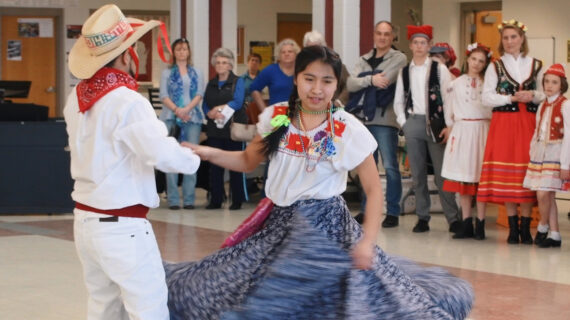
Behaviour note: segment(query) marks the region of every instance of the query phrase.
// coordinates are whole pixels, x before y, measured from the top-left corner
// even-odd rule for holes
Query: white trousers
[[[103,222],[98,219],[111,216],[97,213],[74,209],[74,239],[79,258],[83,266],[84,278],[88,293],[88,320],[105,320],[126,319],[137,320],[150,319],[154,320],[169,319],[169,314],[167,304],[168,295],[165,280],[165,274],[155,236],[150,223],[147,219],[122,217],[116,222]]]

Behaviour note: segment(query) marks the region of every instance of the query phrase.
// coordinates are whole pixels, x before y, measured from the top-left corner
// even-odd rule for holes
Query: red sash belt
[[[116,216],[129,217],[141,218],[145,218],[150,208],[140,204],[139,204],[118,209],[110,209],[106,210],[95,208],[76,202],[76,208],[81,210],[99,213]]]

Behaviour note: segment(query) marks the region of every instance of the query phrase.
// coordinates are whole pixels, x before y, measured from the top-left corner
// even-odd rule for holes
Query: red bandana
[[[138,89],[138,85],[135,79],[126,73],[113,68],[104,67],[98,71],[89,79],[82,80],[77,86],[77,93],[80,112],[84,113],[92,107],[95,103],[109,92],[119,87],[124,86],[135,91]]]

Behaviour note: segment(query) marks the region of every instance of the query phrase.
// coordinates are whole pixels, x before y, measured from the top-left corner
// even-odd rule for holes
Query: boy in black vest
[[[458,210],[454,194],[442,190],[443,181],[441,177],[441,171],[446,140],[450,131],[445,125],[443,107],[444,96],[451,78],[448,69],[443,65],[431,60],[428,56],[432,37],[432,27],[428,25],[421,26],[408,26],[408,37],[413,56],[411,62],[401,70],[398,76],[394,104],[397,121],[404,133],[412,175],[416,202],[416,213],[419,219],[412,232],[424,232],[429,231],[430,209],[430,202],[427,177],[428,152],[432,161],[435,181],[445,216],[450,226],[449,231],[456,232],[460,227],[458,216]]]

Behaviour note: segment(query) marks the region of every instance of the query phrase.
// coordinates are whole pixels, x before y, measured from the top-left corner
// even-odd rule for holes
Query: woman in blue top
[[[219,48],[214,53],[211,60],[217,75],[207,83],[204,95],[203,111],[206,112],[208,145],[217,148],[230,151],[240,151],[244,149],[246,143],[231,140],[230,127],[233,118],[242,122],[247,118],[243,109],[244,95],[244,80],[232,73],[234,56],[231,50],[224,48]],[[217,209],[221,208],[225,193],[223,180],[224,168],[211,163],[209,180],[210,202],[205,209]],[[237,210],[241,208],[242,202],[249,200],[245,184],[245,173],[230,171],[231,205],[229,210]]]
[[[251,95],[261,112],[265,109],[266,105],[261,95],[261,91],[267,86],[269,90],[269,104],[272,105],[278,102],[287,101],[293,88],[293,79],[296,56],[300,49],[297,43],[293,39],[286,38],[279,43],[276,48],[277,58],[277,63],[272,64],[263,69],[260,73],[254,80],[250,87]]]
[[[200,71],[192,67],[190,46],[187,39],[181,38],[174,41],[172,45],[174,55],[173,64],[162,72],[160,87],[160,98],[163,104],[163,108],[159,117],[166,125],[169,132],[173,132],[177,126],[180,130],[179,141],[185,141],[196,144],[198,143],[204,117],[199,105],[204,94],[204,80]],[[167,198],[170,210],[180,210],[180,198],[178,188],[178,173],[167,173]],[[184,175],[182,186],[183,204],[184,209],[194,209],[196,174]]]

